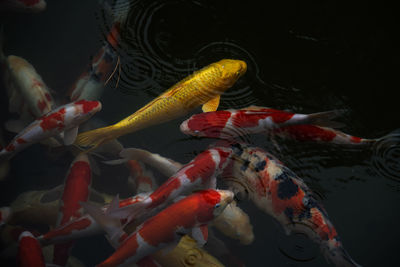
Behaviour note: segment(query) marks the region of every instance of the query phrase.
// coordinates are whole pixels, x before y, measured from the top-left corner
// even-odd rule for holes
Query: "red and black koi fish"
[[[273,156],[260,148],[250,146],[243,144],[236,143],[231,146],[234,152],[231,168],[226,170],[223,176],[228,178],[224,180],[234,188],[242,187],[247,192],[249,197],[258,208],[275,218],[284,228],[288,234],[292,231],[304,231],[313,240],[319,244],[321,249],[325,256],[329,259],[337,266],[358,266],[347,253],[344,249],[336,230],[329,219],[327,213],[323,207],[315,198],[310,190],[301,178],[300,178]]]

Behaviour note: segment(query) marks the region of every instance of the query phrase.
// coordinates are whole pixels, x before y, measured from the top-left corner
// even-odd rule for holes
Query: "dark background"
[[[123,35],[123,41],[118,50],[121,56],[122,64],[119,86],[115,89],[115,75],[102,98],[103,110],[95,116],[111,124],[130,114],[194,70],[225,57],[244,59],[248,64],[248,72],[223,96],[220,108],[239,108],[253,104],[308,113],[340,108],[348,111],[339,120],[347,124],[343,131],[356,135],[370,138],[381,137],[399,128],[398,93],[399,50],[397,14],[394,6],[382,3],[372,5],[361,1],[230,1],[134,1]],[[309,186],[319,194],[350,255],[363,266],[397,266],[399,227],[399,161],[398,135],[390,138],[390,147],[378,152],[371,148],[343,148],[335,146],[300,144],[294,142],[280,143],[276,155],[306,181]],[[50,88],[55,91],[55,97],[61,97],[72,84],[101,46],[110,23],[110,12],[94,1],[48,1],[47,11],[37,14],[0,13],[0,22],[4,27],[4,53],[21,56],[31,62]],[[233,252],[249,266],[322,266],[327,264],[315,246],[311,243],[297,237],[287,238],[269,216],[261,213],[248,203],[240,203],[252,219],[256,238],[253,244],[245,247],[232,240],[226,239]],[[18,194],[27,190],[49,189],[62,183],[72,157],[68,155],[49,158],[45,149],[37,145],[22,152],[11,161],[10,177],[0,184],[0,205],[8,205]],[[179,119],[120,138],[124,145],[144,148],[186,163],[197,153],[204,149],[210,141],[188,138],[179,132],[179,124],[183,120]],[[91,266],[101,261],[112,251],[102,236],[78,241],[72,253]],[[123,191],[127,170],[103,166],[103,174],[95,179],[93,186],[113,194]],[[3,122],[12,115],[6,112],[8,99],[5,90],[0,90],[0,106]],[[275,150],[262,135],[250,138],[254,144]],[[374,165],[376,158],[388,156],[380,168],[389,168],[389,174]],[[284,254],[292,254],[292,258],[311,259],[304,262],[293,260]],[[12,134],[5,133],[5,140],[12,138]]]

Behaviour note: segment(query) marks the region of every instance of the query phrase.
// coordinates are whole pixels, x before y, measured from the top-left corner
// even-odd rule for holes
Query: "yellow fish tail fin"
[[[113,130],[113,126],[108,126],[106,127],[100,128],[81,133],[78,135],[74,143],[74,145],[75,145],[81,149],[86,151],[90,151],[107,142],[112,140],[113,139],[118,137],[119,136],[115,136],[115,132]]]

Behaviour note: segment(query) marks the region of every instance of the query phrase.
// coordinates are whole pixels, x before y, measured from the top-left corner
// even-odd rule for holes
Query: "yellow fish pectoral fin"
[[[214,98],[210,100],[204,104],[203,103],[202,110],[204,112],[209,112],[216,111],[219,105],[220,99],[220,95],[219,95]]]

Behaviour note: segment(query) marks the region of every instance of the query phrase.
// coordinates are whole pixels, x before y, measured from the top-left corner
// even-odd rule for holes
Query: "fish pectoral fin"
[[[75,127],[64,131],[64,144],[67,145],[72,145],[74,142],[77,136],[78,132],[78,126]]]
[[[220,95],[219,95],[214,98],[210,100],[204,104],[203,103],[202,110],[204,112],[209,112],[216,111],[219,105],[220,99]]]
[[[208,236],[208,226],[206,225],[201,225],[203,226],[196,227],[192,229],[192,235],[191,233],[192,238],[196,240],[197,244],[201,247],[207,242]]]

